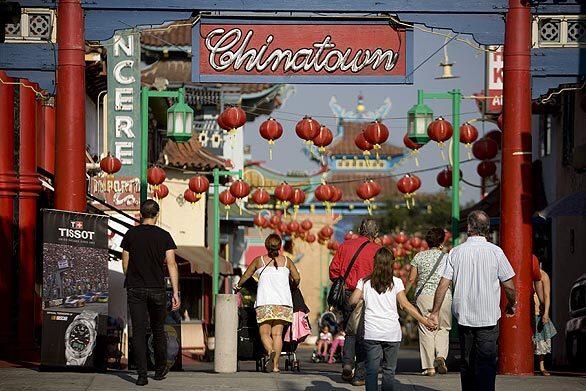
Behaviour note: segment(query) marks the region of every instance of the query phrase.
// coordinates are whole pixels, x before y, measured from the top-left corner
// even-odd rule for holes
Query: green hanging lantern
[[[186,141],[190,139],[192,134],[193,121],[194,111],[189,105],[185,103],[183,87],[178,92],[178,101],[167,110],[167,137],[175,141]]]

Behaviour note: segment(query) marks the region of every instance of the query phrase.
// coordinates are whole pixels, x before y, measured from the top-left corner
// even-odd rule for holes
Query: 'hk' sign
[[[503,46],[490,46],[486,56],[487,56],[486,77],[486,95],[487,95],[485,108],[485,112],[491,114],[497,114],[501,113],[503,105],[503,67],[504,63],[503,52]]]
[[[374,84],[393,83],[412,83],[412,31],[390,27],[388,20],[303,20],[295,19],[259,20],[223,19],[205,18],[193,27],[193,43],[192,80],[196,82],[287,83],[370,83]]]

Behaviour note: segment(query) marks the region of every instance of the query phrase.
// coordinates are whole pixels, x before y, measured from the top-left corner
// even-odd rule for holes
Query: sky
[[[417,89],[423,89],[427,92],[445,92],[455,88],[461,89],[463,95],[468,96],[483,90],[485,57],[484,52],[476,50],[468,45],[454,40],[447,47],[450,62],[454,63],[453,72],[457,79],[440,80],[434,79],[442,74],[439,65],[443,58],[443,49],[414,71],[414,85],[294,85],[295,89],[281,107],[273,112],[272,116],[279,120],[284,128],[284,133],[273,148],[273,160],[269,160],[267,142],[259,136],[258,129],[260,125],[267,117],[263,115],[245,127],[244,142],[251,146],[253,160],[266,161],[265,166],[284,173],[294,171],[315,172],[317,165],[302,152],[302,141],[296,136],[294,128],[296,122],[306,114],[314,116],[319,115],[333,116],[329,106],[330,97],[335,96],[339,104],[346,109],[355,109],[358,95],[363,94],[366,111],[377,109],[388,96],[393,106],[387,116],[394,117],[406,117],[407,111],[417,102]],[[430,142],[419,151],[420,166],[416,167],[413,159],[393,169],[392,173],[405,173],[414,170],[449,164],[441,156],[440,150],[434,142]],[[444,44],[445,38],[437,35],[415,30],[414,39],[414,66],[416,67]],[[388,143],[403,147],[402,138],[406,132],[406,119],[384,121],[390,132]],[[417,174],[422,179],[422,192],[435,192],[444,190],[436,183],[436,175],[441,169]],[[451,101],[434,100],[425,102],[434,112],[435,117],[442,115],[450,121],[451,111]],[[461,107],[461,122],[481,117],[473,99],[463,99]],[[479,184],[481,180],[476,171],[477,162],[462,163],[463,178],[472,183]],[[461,205],[480,199],[480,190],[462,183],[461,192]],[[476,123],[480,136],[497,127],[487,122],[484,128],[482,122]],[[334,131],[336,127],[335,118],[315,118]],[[460,161],[468,159],[468,150],[461,143],[460,152]],[[472,37],[460,35],[466,39],[472,41]]]

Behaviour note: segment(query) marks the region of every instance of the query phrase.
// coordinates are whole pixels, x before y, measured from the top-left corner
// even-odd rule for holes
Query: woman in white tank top
[[[270,234],[265,241],[265,246],[268,252],[266,256],[257,257],[249,266],[239,282],[234,286],[234,290],[240,290],[243,284],[254,274],[258,274],[258,285],[255,305],[261,340],[268,356],[266,361],[265,372],[279,372],[279,360],[283,341],[282,337],[284,325],[293,321],[293,305],[289,282],[293,281],[298,286],[300,279],[299,272],[293,263],[287,257],[280,255],[281,243],[281,237],[275,234]]]

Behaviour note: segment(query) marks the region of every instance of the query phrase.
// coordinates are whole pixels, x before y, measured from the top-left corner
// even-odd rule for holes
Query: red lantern
[[[208,191],[209,187],[209,181],[206,177],[202,175],[198,175],[191,178],[188,184],[189,189],[194,192],[198,194],[199,198],[203,192],[204,193]]]
[[[305,201],[306,196],[304,191],[303,190],[299,188],[295,188],[293,191],[293,195],[291,197],[291,203],[293,204],[294,212],[295,218],[301,204],[303,204]]]
[[[340,245],[337,241],[333,240],[332,240],[328,242],[327,248],[330,250],[335,252],[336,251],[339,249]]]
[[[313,227],[313,223],[310,220],[306,219],[303,222],[302,220],[301,226],[303,230],[308,231]]]
[[[422,242],[422,239],[416,236],[415,236],[410,239],[410,243],[413,248],[417,249],[421,246]]]
[[[404,197],[406,202],[406,206],[410,209],[410,202],[409,202],[412,198],[415,192],[419,187],[421,183],[420,179],[415,177],[414,175],[407,174],[397,182],[397,188],[400,192],[404,194]]]
[[[452,186],[452,172],[451,168],[445,168],[445,169],[439,172],[436,178],[438,184],[443,187],[446,188]]]
[[[501,149],[502,143],[502,131],[495,129],[494,129],[486,133],[484,137],[488,139],[491,139],[496,142],[499,149]]]
[[[263,122],[260,126],[259,131],[261,136],[268,141],[269,147],[269,157],[272,161],[272,147],[277,139],[281,137],[283,133],[283,128],[281,124],[276,120],[271,117],[269,119]]]
[[[443,148],[443,143],[452,137],[453,132],[453,128],[451,124],[442,117],[438,117],[438,118],[429,124],[427,131],[430,138],[438,143],[443,159],[445,159]]]
[[[108,155],[102,159],[101,159],[100,163],[100,167],[102,171],[109,175],[112,175],[116,173],[120,170],[122,165],[119,159],[113,156],[111,156],[108,152]]]
[[[186,189],[184,192],[183,198],[188,202],[194,204],[192,203],[196,203],[199,199],[198,194],[189,189]]]
[[[468,151],[468,157],[471,158],[470,148],[471,148],[473,142],[477,140],[478,136],[478,130],[472,125],[467,122],[460,126],[460,142],[464,143]]]
[[[165,198],[169,193],[169,189],[168,188],[165,184],[162,184],[153,190],[153,193],[154,197],[160,200]]]
[[[338,187],[333,185],[330,185],[330,187],[332,191],[332,195],[329,201],[332,204],[334,204],[338,202],[342,199],[343,195],[343,194],[342,190]]]
[[[327,225],[324,225],[319,232],[320,233],[326,238],[330,238],[333,234],[333,230],[331,226]]]
[[[318,186],[317,186],[314,192],[314,195],[316,199],[322,202],[327,203],[332,197],[333,192],[331,186],[326,184],[322,184]]]
[[[364,131],[364,137],[366,141],[373,145],[375,151],[378,159],[378,150],[381,149],[381,145],[385,143],[389,136],[389,132],[387,127],[378,120],[375,120],[368,125]]]
[[[306,242],[311,243],[315,242],[316,240],[316,236],[314,234],[310,233],[306,236]]]
[[[326,127],[322,125],[319,130],[316,136],[312,140],[314,145],[318,147],[318,151],[323,154],[325,152],[325,148],[332,143],[333,139],[333,135],[331,131]]]
[[[267,220],[259,213],[254,216],[253,222],[255,226],[262,228],[264,228],[267,223]]]
[[[289,233],[293,234],[298,232],[300,228],[300,226],[298,222],[294,220],[292,220],[292,221],[288,223],[288,229]]]
[[[221,120],[223,125],[227,127],[227,129],[232,136],[235,133],[237,129],[243,126],[246,122],[246,114],[242,108],[237,106],[231,106],[227,107],[221,115]],[[220,121],[217,122],[220,124]]]
[[[389,235],[385,235],[387,234],[383,235],[381,241],[383,246],[388,246],[392,245],[393,241],[392,237]]]
[[[405,146],[411,150],[411,154],[414,158],[415,160],[416,166],[419,166],[419,162],[418,157],[419,153],[419,149],[424,146],[424,144],[420,144],[415,142],[408,137],[408,134],[405,134],[403,140]]]
[[[364,131],[358,133],[354,141],[355,141],[355,145],[361,150],[366,161],[368,162],[368,158],[370,155],[370,151],[375,147],[371,143],[367,141],[364,135]]]
[[[166,178],[166,174],[164,170],[156,166],[152,167],[147,170],[147,180],[148,182],[151,186],[156,187],[161,184],[163,183]]]
[[[266,190],[262,188],[259,188],[253,192],[252,195],[252,199],[255,203],[259,205],[263,205],[269,202],[270,198],[269,194]]]
[[[368,180],[358,185],[356,189],[356,193],[364,202],[367,206],[367,211],[368,209],[369,214],[372,214],[372,210],[371,203],[380,191],[380,187],[372,180]]]
[[[246,182],[241,179],[239,179],[232,183],[230,187],[230,192],[235,198],[240,199],[244,198],[249,195],[250,191],[250,187]]]
[[[400,232],[400,233],[396,235],[395,240],[398,244],[402,244],[406,243],[408,239],[407,235],[403,232]]]
[[[280,215],[276,214],[274,214],[270,219],[270,223],[273,228],[279,226],[280,222],[281,224],[281,219]]]
[[[278,185],[275,189],[274,194],[276,198],[280,201],[284,203],[288,203],[292,197],[294,191],[293,187],[288,184],[285,182]]]
[[[477,141],[473,144],[472,150],[473,154],[477,159],[482,160],[487,160],[492,159],[497,156],[498,152],[498,147],[497,143],[493,140],[488,138],[484,138]]]
[[[495,163],[493,161],[487,160],[478,164],[477,168],[477,172],[480,177],[485,178],[495,175],[497,167]]]
[[[226,131],[228,131],[230,130],[229,126],[225,123],[224,118],[224,112],[223,112],[219,114],[216,120],[220,128]]]
[[[219,195],[219,199],[220,201],[224,206],[226,213],[226,219],[228,219],[229,215],[230,206],[236,202],[236,198],[231,194],[230,190],[223,190]]]
[[[320,124],[309,116],[305,116],[302,120],[297,123],[295,129],[297,136],[304,140],[307,144],[311,144],[313,139],[317,136],[320,130]]]

